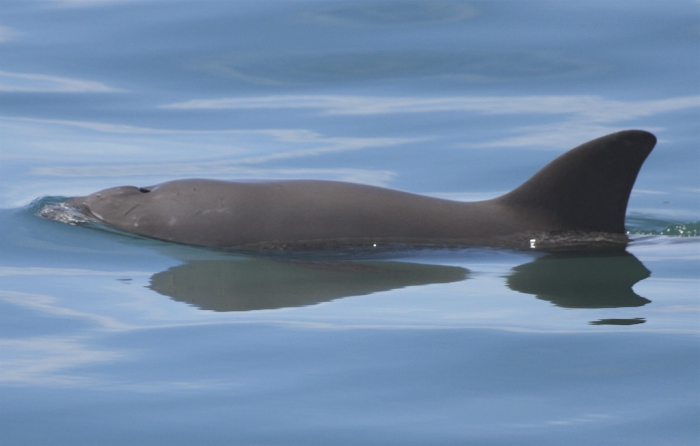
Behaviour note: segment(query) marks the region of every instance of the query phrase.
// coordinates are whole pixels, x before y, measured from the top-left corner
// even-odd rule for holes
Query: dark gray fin
[[[521,186],[496,200],[531,217],[540,217],[552,223],[552,229],[563,230],[624,233],[625,214],[631,191],[641,166],[657,142],[653,134],[638,130],[629,130],[608,135],[588,142],[571,150],[551,162]]]

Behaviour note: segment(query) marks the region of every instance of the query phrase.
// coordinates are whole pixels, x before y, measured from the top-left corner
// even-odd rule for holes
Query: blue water
[[[255,2],[5,1],[0,19],[0,436],[7,445],[144,444],[399,445],[618,445],[699,444],[700,435],[700,3],[694,1],[655,2],[259,1]],[[559,154],[590,139],[632,127],[654,132],[660,140],[639,174],[628,208],[627,226],[633,239],[626,252],[548,253],[477,248],[400,250],[369,254],[262,256],[187,247],[41,219],[33,214],[44,204],[122,184],[145,186],[177,178],[312,178],[353,181],[459,200],[487,199],[514,188]]]

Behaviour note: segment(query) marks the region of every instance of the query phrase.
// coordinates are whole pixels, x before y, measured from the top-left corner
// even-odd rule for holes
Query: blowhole
[[[149,193],[151,190],[148,188],[138,188],[138,190],[142,193]]]

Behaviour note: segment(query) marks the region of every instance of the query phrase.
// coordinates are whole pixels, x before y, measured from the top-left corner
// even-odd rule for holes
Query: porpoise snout
[[[70,205],[75,207],[82,212],[93,216],[103,221],[110,222],[116,216],[123,216],[126,211],[131,208],[138,202],[138,198],[147,192],[150,192],[151,188],[140,188],[133,186],[122,186],[105,189],[84,197],[75,197],[68,201]]]

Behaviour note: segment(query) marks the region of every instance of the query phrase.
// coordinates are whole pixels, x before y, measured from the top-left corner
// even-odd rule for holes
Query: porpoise
[[[624,223],[628,199],[640,168],[656,143],[655,136],[645,131],[627,130],[598,138],[573,149],[557,158],[516,189],[495,199],[475,202],[459,202],[367,185],[321,180],[226,181],[204,179],[187,179],[171,181],[148,187],[125,186],[112,188],[69,200],[68,204],[101,223],[134,234],[173,242],[210,247],[242,249],[313,249],[399,245],[498,246],[531,248],[582,243],[623,244],[627,242]]]

